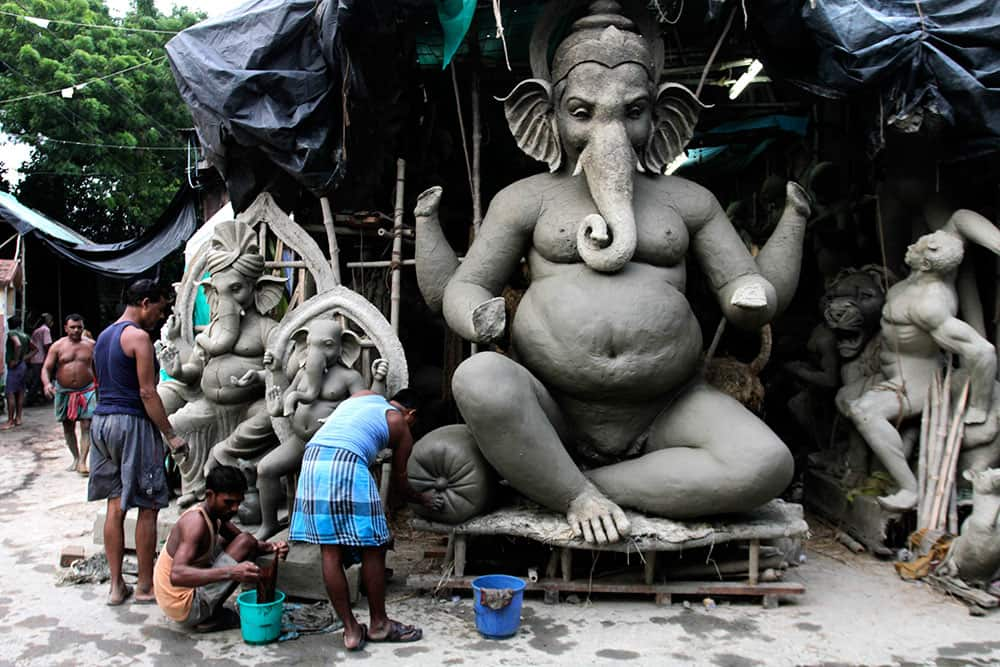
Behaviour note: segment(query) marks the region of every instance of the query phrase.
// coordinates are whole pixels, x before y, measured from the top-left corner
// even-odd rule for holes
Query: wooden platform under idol
[[[800,583],[760,582],[761,542],[777,540],[802,540],[809,530],[800,505],[774,500],[750,513],[703,522],[680,522],[626,511],[632,530],[628,539],[612,544],[589,544],[574,536],[564,516],[533,505],[498,510],[454,526],[414,518],[411,525],[416,529],[449,535],[447,575],[411,575],[407,581],[409,587],[419,589],[470,588],[473,577],[465,576],[469,538],[488,535],[525,538],[550,546],[553,550],[543,576],[536,581],[528,581],[527,590],[543,590],[547,602],[557,602],[559,593],[593,593],[652,594],[658,604],[670,604],[672,595],[760,597],[766,606],[775,606],[780,596],[803,594],[806,588]],[[667,581],[667,573],[657,571],[657,552],[679,551],[730,543],[746,544],[748,581]],[[573,554],[582,551],[610,551],[636,554],[645,565],[641,580],[595,581],[589,578],[573,579]]]

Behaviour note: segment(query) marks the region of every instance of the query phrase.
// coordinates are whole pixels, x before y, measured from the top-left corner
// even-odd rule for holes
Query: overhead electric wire
[[[25,20],[37,26],[39,22],[44,22],[56,24],[67,25],[96,29],[104,29],[161,34],[175,35],[180,31],[172,31],[132,27],[109,24],[90,24],[59,19],[50,19],[27,15],[22,15],[10,12],[0,11],[0,15],[4,15]]]
[[[84,142],[51,138],[42,135],[8,134],[8,136],[19,138],[28,138],[45,143],[55,143],[112,149],[137,150],[166,151],[187,151],[187,146],[152,146],[120,144],[109,144],[93,142]]]
[[[69,107],[57,106],[55,109],[57,113],[68,121],[70,125],[83,135],[98,135],[101,133],[90,122],[83,118]],[[37,82],[13,67],[8,63],[0,58],[0,65],[2,65],[12,72],[18,77],[32,86],[38,86]],[[131,172],[131,167],[119,160],[115,153],[110,153],[108,157],[116,162],[123,169],[123,174],[127,174]],[[82,123],[92,129],[90,131],[86,131],[82,128],[67,115],[67,111],[75,117]]]
[[[74,84],[49,91],[34,93],[33,94],[0,100],[0,105],[56,94],[68,89],[80,89],[92,83],[103,80],[164,60],[168,56],[164,55],[157,58],[105,75]]]

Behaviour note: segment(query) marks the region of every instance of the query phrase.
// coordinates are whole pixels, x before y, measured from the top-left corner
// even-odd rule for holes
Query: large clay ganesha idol
[[[640,31],[615,2],[594,2],[557,48],[549,68],[546,29],[536,30],[532,48],[533,79],[521,82],[503,102],[511,130],[522,151],[549,164],[549,172],[519,180],[495,195],[478,236],[460,266],[444,240],[436,217],[441,188],[425,191],[417,205],[417,272],[423,294],[430,305],[442,307],[448,326],[470,341],[489,343],[507,328],[501,290],[526,256],[532,280],[511,323],[513,358],[489,351],[473,355],[458,368],[453,381],[454,395],[467,426],[429,433],[415,450],[413,469],[426,486],[442,485],[423,451],[456,448],[456,440],[480,454],[511,486],[541,505],[565,515],[575,534],[590,542],[615,542],[630,533],[624,507],[676,519],[749,510],[779,495],[792,478],[793,460],[787,448],[759,418],[700,379],[701,331],[685,295],[686,259],[690,253],[698,262],[728,321],[751,331],[770,321],[791,299],[798,279],[804,223],[809,209],[803,190],[790,182],[786,210],[772,238],[756,259],[749,254],[712,193],[688,180],[661,174],[690,140],[701,104],[684,86],[659,82],[662,46],[655,30]],[[553,27],[552,12],[569,11],[580,3],[552,3],[540,24]],[[469,514],[436,517],[459,522]]]

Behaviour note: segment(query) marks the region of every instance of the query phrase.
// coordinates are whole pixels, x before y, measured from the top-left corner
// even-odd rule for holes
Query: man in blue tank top
[[[153,570],[156,542],[156,522],[158,510],[168,505],[168,490],[164,468],[164,438],[176,455],[183,455],[188,445],[174,434],[156,390],[157,372],[153,347],[148,332],[163,320],[170,304],[169,289],[150,279],[141,279],[129,286],[124,293],[126,307],[122,317],[99,334],[94,349],[94,367],[98,385],[98,402],[91,425],[90,477],[88,487],[88,500],[108,500],[103,533],[105,550],[111,574],[111,587],[107,604],[120,605],[133,593],[120,574],[124,550],[124,514],[132,507],[140,508],[134,538],[139,565],[135,603],[156,604],[153,589]]]
[[[391,500],[416,502],[437,510],[444,500],[434,493],[419,493],[410,486],[407,476],[407,464],[413,444],[410,428],[416,421],[417,394],[406,388],[388,400],[373,391],[359,391],[341,403],[306,445],[289,533],[289,540],[321,545],[323,578],[329,597],[344,626],[344,646],[349,650],[360,650],[367,642],[411,642],[422,638],[422,629],[390,619],[385,611],[385,554],[391,538],[377,486],[369,470],[379,451],[387,447],[393,449]],[[359,549],[362,575],[369,605],[369,625],[359,624],[352,611],[344,568],[356,562]]]

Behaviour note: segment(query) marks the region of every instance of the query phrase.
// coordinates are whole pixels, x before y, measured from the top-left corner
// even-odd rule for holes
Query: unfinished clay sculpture
[[[245,222],[229,221],[218,224],[214,231],[206,265],[211,277],[203,282],[210,307],[210,322],[206,330],[195,336],[193,351],[183,358],[178,347],[164,346],[159,358],[174,382],[161,383],[158,388],[166,403],[177,404],[176,396],[181,394],[173,384],[182,383],[200,388],[200,396],[188,396],[188,401],[169,417],[173,428],[190,443],[190,454],[179,462],[182,478],[181,506],[190,505],[202,495],[204,486],[203,468],[217,442],[225,439],[242,448],[266,448],[275,444],[268,415],[264,409],[264,384],[235,385],[230,379],[262,369],[266,342],[270,332],[278,323],[266,314],[278,304],[284,293],[284,278],[264,274],[264,258],[259,252],[256,233]]]
[[[536,78],[521,82],[505,100],[505,112],[517,143],[528,155],[547,162],[551,172],[518,181],[495,196],[477,238],[460,266],[443,238],[436,217],[442,190],[434,188],[421,195],[417,211],[417,277],[428,303],[441,306],[449,326],[468,340],[487,343],[502,335],[507,325],[501,290],[526,256],[532,278],[510,328],[515,359],[488,351],[473,355],[458,368],[453,381],[454,395],[470,432],[488,462],[515,488],[543,506],[565,514],[575,533],[590,542],[613,542],[630,533],[623,505],[674,519],[748,510],[776,497],[793,477],[790,452],[768,427],[740,404],[698,380],[702,335],[684,293],[688,251],[697,258],[727,320],[750,331],[768,322],[791,298],[797,281],[808,202],[802,189],[789,183],[785,216],[755,262],[711,192],[682,178],[660,175],[691,138],[700,104],[688,89],[673,83],[658,85],[662,47],[655,30],[638,31],[615,2],[595,2],[558,47],[549,68],[547,31],[535,30],[532,63]],[[580,3],[549,3],[555,12]],[[541,26],[557,23],[543,17]]]
[[[962,475],[972,483],[974,493],[972,514],[962,523],[959,537],[954,540],[942,565],[936,570],[936,574],[956,577],[972,585],[984,587],[997,579],[1000,571],[1000,469],[990,469],[980,472],[967,471]]]
[[[271,416],[288,418],[292,433],[284,433],[279,446],[266,454],[257,464],[257,485],[260,493],[261,523],[256,533],[257,539],[267,539],[279,531],[278,510],[283,498],[281,477],[299,471],[306,444],[341,401],[354,393],[368,388],[361,374],[352,367],[362,351],[359,336],[333,319],[316,318],[293,334],[293,347],[286,364],[286,375],[292,379],[278,401],[271,399]],[[373,380],[370,390],[384,394],[388,363],[380,359],[373,364]],[[249,375],[239,381],[246,382],[253,381]]]
[[[907,249],[906,262],[911,269],[909,276],[889,289],[881,316],[882,344],[879,353],[880,373],[844,386],[837,394],[837,406],[841,413],[848,417],[899,486],[898,492],[879,498],[880,505],[891,511],[904,511],[914,508],[918,499],[916,478],[907,461],[908,448],[896,427],[902,419],[920,414],[934,375],[943,365],[941,350],[957,354],[968,374],[970,385],[968,408],[965,414],[966,439],[975,442],[991,440],[996,434],[996,418],[991,412],[997,360],[994,346],[958,317],[958,297],[955,286],[955,276],[964,254],[962,237],[945,231],[938,231],[921,237]]]

